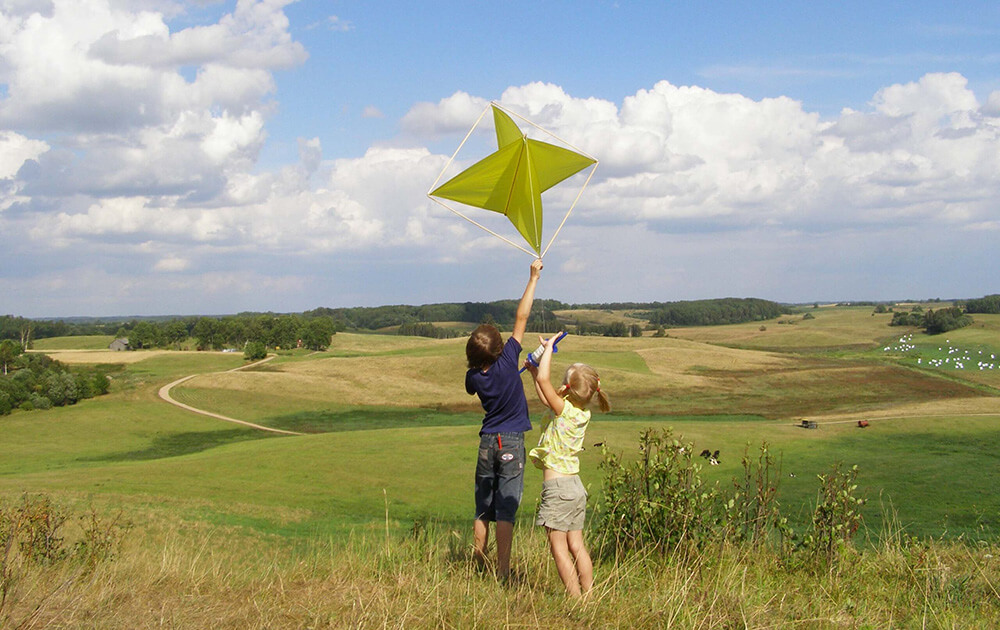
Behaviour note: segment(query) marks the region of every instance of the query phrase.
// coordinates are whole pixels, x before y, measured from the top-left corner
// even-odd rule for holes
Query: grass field
[[[416,590],[441,605],[461,597],[462,556],[470,540],[470,491],[480,413],[478,401],[464,393],[463,339],[441,340],[341,333],[325,353],[286,353],[261,366],[236,372],[243,358],[237,354],[159,351],[119,353],[72,347],[72,339],[51,340],[49,354],[68,363],[121,362],[109,395],[68,407],[0,416],[0,503],[14,504],[23,493],[44,493],[72,510],[125,511],[136,526],[131,539],[132,559],[111,570],[108,580],[132,579],[155,592],[158,574],[182,590],[197,590],[200,579],[213,598],[200,614],[161,610],[166,626],[183,627],[216,613],[233,615],[232,627],[323,625],[334,611],[363,625],[399,625],[375,612],[389,609],[406,618],[405,592],[384,580],[438,579],[439,591]],[[838,462],[858,465],[865,520],[873,533],[885,529],[884,512],[894,514],[892,526],[909,535],[946,541],[982,541],[980,550],[994,548],[1000,532],[1000,370],[957,368],[946,358],[1000,354],[1000,317],[976,316],[976,325],[936,338],[888,327],[888,318],[865,308],[815,308],[815,319],[669,331],[669,337],[625,339],[569,336],[556,357],[557,371],[577,360],[597,366],[614,408],[612,414],[595,414],[581,458],[583,479],[597,503],[601,496],[600,442],[630,458],[637,456],[638,435],[645,427],[669,427],[697,450],[721,450],[721,466],[703,468],[705,478],[726,487],[741,469],[740,456],[766,442],[781,457],[780,503],[798,530],[807,526],[821,475]],[[301,607],[312,589],[330,597],[308,614],[270,615],[218,610],[230,589],[246,602],[287,577],[298,581],[286,597]],[[543,541],[525,517],[518,529],[527,576],[521,588],[552,592],[552,576]],[[172,397],[194,407],[306,435],[276,436],[184,411],[157,398],[160,386],[193,373],[200,375],[173,389]],[[380,602],[338,590],[327,581],[340,571],[359,584],[383,584]],[[586,612],[542,601],[539,619],[573,615],[572,627],[604,626]],[[424,551],[404,545],[398,556],[378,550],[427,527],[434,533]],[[659,578],[604,566],[604,575],[654,588]],[[524,512],[531,513],[540,489],[540,474],[527,471]],[[483,616],[438,616],[413,603],[438,625],[486,622]],[[979,555],[949,563],[992,576],[994,569]],[[102,627],[149,626],[152,616],[136,613]],[[420,571],[406,564],[422,552],[446,560]],[[721,550],[719,564],[735,571],[739,561]],[[807,593],[791,593],[803,602],[794,617],[809,610]],[[797,427],[803,417],[819,421],[816,431]],[[219,550],[199,549],[199,539],[218,541]],[[388,562],[372,573],[353,563]],[[702,617],[683,627],[719,627]],[[650,604],[620,595],[634,611]],[[121,592],[122,611],[140,604]],[[245,557],[246,548],[262,549],[264,559]],[[262,597],[280,607],[286,594]],[[166,607],[175,595],[153,594]],[[40,570],[40,583],[57,578]],[[517,590],[497,595],[509,603]],[[541,409],[529,398],[534,419]],[[466,577],[483,589],[482,577]]]
[[[107,350],[114,337],[107,335],[91,335],[89,336],[59,337],[35,340],[33,343],[33,349],[40,352],[47,352],[57,350]]]

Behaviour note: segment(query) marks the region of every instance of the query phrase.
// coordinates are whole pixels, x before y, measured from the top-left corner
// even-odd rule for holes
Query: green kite
[[[524,238],[537,256],[542,257],[542,231],[543,219],[541,193],[588,167],[597,164],[597,160],[581,153],[552,144],[528,138],[508,115],[495,104],[491,104],[496,131],[498,149],[428,193],[431,198],[437,197],[504,214]],[[474,221],[449,206],[434,199],[443,206],[505,241],[527,252],[524,248]],[[563,220],[563,224],[572,210],[572,205]]]

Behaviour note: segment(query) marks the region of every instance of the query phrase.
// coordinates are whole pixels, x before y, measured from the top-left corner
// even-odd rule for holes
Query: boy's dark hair
[[[471,334],[467,342],[466,351],[469,369],[484,369],[494,364],[503,352],[503,343],[500,332],[495,326],[488,324],[481,324]]]

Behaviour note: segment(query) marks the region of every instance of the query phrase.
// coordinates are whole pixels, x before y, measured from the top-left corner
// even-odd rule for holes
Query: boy
[[[469,370],[466,375],[466,391],[478,395],[485,413],[481,430],[475,481],[474,553],[478,562],[485,563],[490,521],[496,522],[497,576],[504,581],[509,577],[509,564],[514,521],[523,491],[523,472],[525,460],[524,432],[532,430],[526,400],[519,371],[521,344],[533,302],[535,289],[543,266],[540,258],[531,263],[529,280],[517,308],[514,329],[505,345],[496,327],[484,324],[475,329],[468,340],[466,350]]]

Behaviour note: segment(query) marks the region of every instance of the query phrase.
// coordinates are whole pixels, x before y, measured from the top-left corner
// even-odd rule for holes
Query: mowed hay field
[[[38,618],[53,627],[315,627],[415,625],[419,626],[532,625],[536,619],[574,627],[623,627],[658,623],[637,610],[708,610],[678,627],[779,627],[790,618],[822,617],[813,627],[835,627],[865,618],[895,623],[863,608],[866,595],[838,582],[817,585],[829,595],[818,600],[803,586],[745,580],[761,568],[745,558],[713,557],[697,572],[716,585],[698,594],[636,566],[597,566],[606,598],[588,610],[563,603],[543,535],[529,525],[540,486],[540,473],[529,468],[514,553],[523,581],[506,590],[469,569],[471,493],[480,407],[464,390],[464,341],[339,333],[326,353],[295,351],[246,370],[236,354],[156,351],[123,353],[75,352],[64,338],[51,356],[69,361],[122,363],[109,395],[69,407],[0,416],[0,504],[17,505],[22,496],[42,493],[75,513],[123,514],[133,525],[119,561],[47,599]],[[667,430],[696,449],[720,450],[722,463],[702,470],[707,480],[731,487],[743,454],[766,442],[781,459],[779,501],[799,532],[808,524],[818,487],[818,477],[837,463],[858,465],[865,523],[875,539],[891,514],[891,526],[924,539],[980,540],[988,552],[998,539],[1000,510],[1000,371],[927,367],[950,347],[970,352],[1000,353],[1000,318],[976,316],[974,326],[935,338],[886,326],[888,319],[860,309],[819,308],[813,319],[785,325],[772,321],[710,329],[671,329],[667,338],[622,339],[569,336],[560,346],[556,371],[579,360],[596,366],[613,404],[612,414],[596,413],[580,460],[594,506],[601,502],[600,442],[629,458],[637,457],[638,434],[649,426]],[[32,590],[15,592],[7,609],[13,622],[27,618],[36,604],[71,576],[42,569]],[[304,434],[280,437],[186,411],[158,398],[159,387],[195,373],[170,393],[176,400],[204,410]],[[792,603],[803,607],[771,618],[763,613]],[[936,617],[938,627],[963,627],[960,618]],[[541,411],[525,376],[535,426]],[[80,524],[73,520],[66,528],[68,542],[80,537]],[[883,593],[890,606],[903,606],[900,593]],[[834,602],[833,611],[809,612],[821,601]],[[815,431],[797,427],[803,417],[819,422]],[[939,560],[956,571],[968,558]],[[917,570],[947,576],[936,563]],[[788,603],[777,604],[773,592],[785,591]]]

